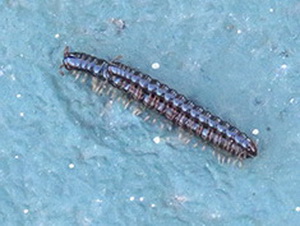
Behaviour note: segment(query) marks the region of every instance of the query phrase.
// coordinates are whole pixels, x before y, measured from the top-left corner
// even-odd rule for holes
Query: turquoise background
[[[0,5],[0,85],[0,225],[297,225],[300,221],[300,73],[299,69],[300,33],[300,2],[296,0],[282,1],[237,0],[217,1],[207,0],[176,1],[149,0],[57,1],[1,0]],[[145,122],[141,118],[134,116],[119,103],[108,106],[108,97],[95,95],[87,84],[76,82],[69,76],[61,77],[58,68],[61,63],[63,50],[67,44],[75,51],[82,51],[108,59],[123,55],[122,62],[135,67],[169,85],[219,116],[237,126],[258,142],[259,154],[256,158],[245,161],[242,168],[220,164],[212,154],[212,148],[207,146],[206,151],[183,144],[176,138],[179,132],[175,130],[170,132]],[[119,19],[126,21],[124,30],[115,21]],[[156,71],[150,67],[155,61],[161,65]],[[152,140],[157,136],[162,138],[158,145]],[[259,135],[252,135],[253,128],[259,130]]]

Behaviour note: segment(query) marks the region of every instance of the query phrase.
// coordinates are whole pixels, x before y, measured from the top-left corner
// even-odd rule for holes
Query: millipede
[[[223,152],[240,160],[255,157],[258,151],[256,143],[245,134],[235,127],[206,110],[173,89],[148,75],[141,72],[131,67],[121,63],[117,60],[108,61],[85,53],[77,52],[70,52],[70,48],[66,47],[64,51],[64,56],[61,67],[69,71],[82,72],[96,80],[100,83],[108,84],[126,94],[131,100],[135,100],[149,109],[153,109],[175,125],[195,135]]]

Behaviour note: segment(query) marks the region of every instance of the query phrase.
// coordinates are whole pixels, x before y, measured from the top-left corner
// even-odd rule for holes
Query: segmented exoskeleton
[[[181,94],[149,76],[139,71],[121,63],[114,61],[110,62],[84,53],[74,52],[70,52],[68,46],[64,53],[63,66],[68,70],[84,71],[90,75],[99,79],[104,80],[116,88],[125,92],[132,98],[149,108],[154,109],[160,114],[180,127],[191,132],[211,144],[241,159],[257,156],[257,149],[256,145],[247,135],[225,121],[205,110],[191,101]]]

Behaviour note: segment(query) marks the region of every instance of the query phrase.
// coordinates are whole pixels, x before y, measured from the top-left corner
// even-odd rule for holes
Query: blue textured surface
[[[298,0],[280,1],[239,0],[215,1],[209,0],[199,1],[123,0],[49,1],[6,0],[0,2],[0,56],[0,225],[269,225],[297,225],[300,221],[300,74],[299,70],[300,48],[299,30],[300,24],[300,4]],[[173,135],[143,122],[117,103],[110,107],[106,106],[107,98],[96,96],[85,84],[74,83],[71,77],[60,77],[58,70],[65,45],[70,45],[74,51],[82,51],[106,58],[123,55],[122,62],[134,66],[173,87],[249,134],[254,128],[261,132],[256,136],[252,135],[259,143],[259,156],[252,160],[247,160],[241,169],[227,165],[220,165],[209,148],[204,152],[174,141],[157,143],[152,142],[154,137],[176,136],[176,130]],[[112,22],[112,18],[125,20],[125,29],[118,28],[118,24]],[[161,67],[154,71],[150,65],[157,61]]]

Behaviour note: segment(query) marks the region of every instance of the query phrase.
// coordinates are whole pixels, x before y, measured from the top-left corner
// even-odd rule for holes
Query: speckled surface
[[[300,93],[299,52],[300,2],[295,0],[283,1],[211,1],[161,1],[157,0],[53,1],[48,2],[20,0],[9,0],[0,2],[0,56],[0,225],[296,225],[300,220]],[[210,146],[203,152],[201,148],[195,149],[176,140],[179,131],[167,132],[134,116],[118,103],[108,106],[108,98],[96,96],[85,83],[74,82],[71,76],[61,77],[58,72],[63,50],[67,44],[77,51],[82,51],[109,59],[122,54],[122,62],[136,67],[175,88],[206,108],[245,131],[258,141],[259,156],[252,160],[246,161],[241,169],[228,165],[222,165],[212,156]],[[161,66],[155,70],[150,66],[156,62]]]

